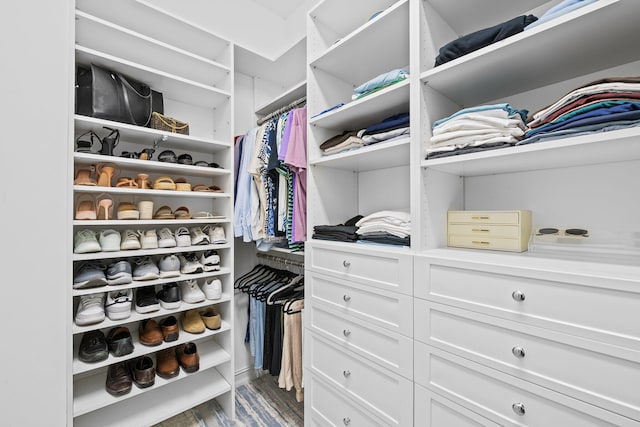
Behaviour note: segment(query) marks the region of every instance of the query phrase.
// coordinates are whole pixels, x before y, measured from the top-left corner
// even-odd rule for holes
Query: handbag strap
[[[179,126],[177,124],[173,124],[167,121],[164,116],[156,112],[155,112],[151,114],[155,114],[162,123],[171,128],[177,129],[181,130],[186,128],[190,125],[187,123],[183,125]]]
[[[149,111],[147,121],[143,124],[138,124],[133,115],[131,111],[129,97],[126,88],[123,92],[124,100],[126,105],[127,111],[133,123],[137,125],[147,127],[151,119],[152,113],[152,105],[149,101]],[[116,73],[117,76],[124,86],[132,90],[139,96],[144,99],[151,99],[151,88],[148,95],[144,95],[139,93],[128,81],[122,74]]]

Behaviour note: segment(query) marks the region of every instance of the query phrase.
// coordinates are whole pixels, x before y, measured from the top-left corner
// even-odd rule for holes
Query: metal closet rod
[[[299,261],[294,260],[283,257],[260,253],[257,253],[257,257],[260,259],[263,259],[268,261],[272,261],[283,264],[288,265],[304,268],[304,263]]]
[[[278,109],[271,113],[257,120],[257,125],[259,126],[271,119],[284,113],[289,111],[306,102],[306,96],[303,96],[287,105]]]

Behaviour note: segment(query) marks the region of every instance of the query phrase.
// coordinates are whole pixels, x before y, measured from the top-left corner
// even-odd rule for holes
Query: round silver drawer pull
[[[524,358],[525,356],[525,352],[523,348],[521,347],[515,346],[512,348],[512,352],[515,357],[520,358]]]
[[[519,291],[514,291],[512,294],[512,298],[516,301],[520,302],[525,300],[525,296],[524,292],[517,290]]]
[[[343,420],[344,425],[349,425],[351,421],[349,417],[344,417]]]
[[[347,294],[346,293],[343,297],[343,299],[345,302],[349,302],[351,299],[351,297]]]
[[[349,261],[345,260],[343,260],[343,265],[345,268],[350,266],[352,264]]]
[[[525,415],[525,408],[523,403],[514,403],[512,406],[513,411],[518,415],[521,416]]]
[[[351,374],[352,373],[348,370],[344,370],[343,372],[343,376],[346,378],[348,378]]]
[[[343,334],[346,338],[347,337],[351,335],[351,331],[349,329],[345,329],[343,330]]]

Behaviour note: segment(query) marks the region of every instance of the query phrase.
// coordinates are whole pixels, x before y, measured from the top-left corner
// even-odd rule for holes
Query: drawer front
[[[336,391],[335,387],[327,383],[316,378],[312,375],[307,376],[305,372],[305,425],[318,426],[345,426],[354,427],[389,426],[376,418],[371,416],[371,412],[365,410],[344,395]]]
[[[519,227],[516,225],[492,225],[470,224],[449,224],[448,229],[448,235],[466,236],[470,236],[481,239],[486,237],[497,238],[518,239],[520,235]]]
[[[415,412],[415,418],[414,425],[426,427],[499,427],[500,425],[489,420],[473,412],[468,409],[437,394],[432,392],[426,388],[416,384],[415,387],[415,400],[414,404]]]
[[[413,374],[413,339],[378,327],[373,327],[366,322],[340,313],[321,304],[314,304],[308,314],[309,322],[312,332],[321,334],[343,348],[348,349],[394,372],[412,380]]]
[[[412,295],[413,265],[413,257],[409,254],[394,253],[390,251],[386,252],[369,250],[358,247],[366,245],[358,245],[350,251],[314,246],[309,251],[309,256],[306,261],[307,266],[314,271],[345,279],[352,280],[382,289],[403,293],[408,295]]]
[[[448,238],[448,245],[452,247],[505,251],[520,252],[527,250],[528,246],[528,242],[518,239],[511,239],[494,237],[480,236],[477,237],[473,236],[449,235]]]
[[[426,343],[494,368],[635,419],[640,419],[640,396],[637,387],[640,382],[640,362],[636,353],[636,361],[624,358],[626,351],[615,356],[605,352],[592,350],[593,342],[572,336],[451,307],[416,299],[414,310],[416,322],[416,339]],[[605,350],[620,352],[618,348],[612,347]]]
[[[384,291],[348,281],[314,273],[307,273],[305,281],[310,285],[312,300],[328,305],[341,313],[347,314],[370,323],[372,327],[381,327],[411,337],[413,332],[413,298],[399,293]]]
[[[432,264],[417,265],[416,277],[421,277],[416,281],[415,294],[418,297],[505,318],[608,343],[640,351],[640,328],[637,321],[640,304],[640,293],[529,278]]]
[[[502,211],[498,212],[486,211],[448,211],[448,223],[468,223],[491,224],[509,224],[516,225],[520,223],[520,212],[516,211]]]
[[[417,342],[415,347],[416,355],[416,381],[481,415],[502,424],[535,427],[564,426],[597,427],[612,426],[640,426],[638,422],[536,385],[429,346]]]
[[[304,339],[308,342],[307,348],[309,356],[309,369],[314,376],[320,376],[366,408],[384,423],[401,426],[411,425],[413,417],[412,403],[413,399],[413,386],[412,382],[377,365],[351,352],[347,351],[312,333]]]

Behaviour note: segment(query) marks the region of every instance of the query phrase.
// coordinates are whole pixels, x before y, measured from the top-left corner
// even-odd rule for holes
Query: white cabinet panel
[[[434,427],[499,427],[499,424],[493,422],[437,394],[432,392],[426,388],[416,384],[414,393],[415,399],[414,405],[415,411],[414,426]]]

